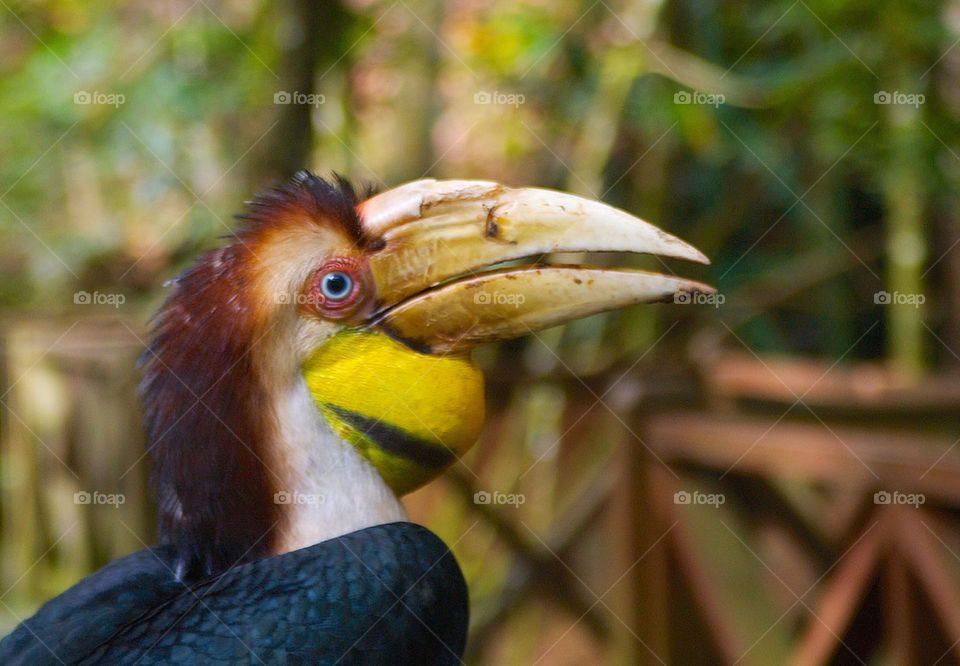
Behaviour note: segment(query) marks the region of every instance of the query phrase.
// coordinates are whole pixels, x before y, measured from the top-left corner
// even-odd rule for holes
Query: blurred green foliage
[[[217,236],[228,233],[244,198],[300,166],[339,171],[381,187],[423,176],[483,178],[560,188],[607,199],[690,239],[715,260],[704,276],[727,296],[720,313],[700,307],[693,313],[711,346],[736,334],[752,350],[891,359],[910,371],[957,360],[938,339],[957,339],[958,262],[950,250],[960,235],[957,211],[959,90],[956,9],[948,3],[714,2],[671,1],[662,3],[326,2],[87,3],[37,0],[3,5],[0,25],[0,306],[65,311],[76,288],[122,291],[132,305],[151,303],[161,283]],[[566,335],[599,341],[655,337],[651,316],[630,311],[573,326]],[[923,307],[876,304],[876,292],[924,294]],[[277,92],[323,95],[313,104],[275,104]],[[922,104],[875,103],[880,93],[922,96]]]

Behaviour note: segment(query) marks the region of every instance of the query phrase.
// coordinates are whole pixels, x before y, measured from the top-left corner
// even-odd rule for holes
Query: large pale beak
[[[412,182],[375,196],[361,204],[360,215],[368,235],[382,240],[384,246],[369,256],[377,292],[374,322],[393,336],[420,350],[435,353],[463,351],[481,343],[513,338],[585,316],[634,304],[669,300],[682,293],[714,293],[713,287],[691,280],[634,270],[534,263],[495,268],[497,264],[559,252],[611,251],[652,254],[710,263],[696,248],[640,219],[605,204],[561,192],[530,188],[514,189],[489,181],[440,181],[429,179]]]

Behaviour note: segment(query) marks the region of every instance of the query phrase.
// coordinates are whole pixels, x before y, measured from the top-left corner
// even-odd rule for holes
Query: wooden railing
[[[652,358],[632,369],[616,368],[585,378],[561,371],[530,377],[502,352],[489,381],[488,423],[481,443],[442,480],[407,498],[412,518],[428,525],[452,546],[469,580],[473,616],[467,663],[677,663],[960,663],[960,378],[944,375],[910,383],[872,364],[833,368],[830,363],[726,353],[687,372]],[[135,323],[118,319],[6,319],[3,332],[0,427],[0,630],[6,630],[45,600],[106,561],[155,541],[137,397],[135,360],[143,346],[145,316]]]

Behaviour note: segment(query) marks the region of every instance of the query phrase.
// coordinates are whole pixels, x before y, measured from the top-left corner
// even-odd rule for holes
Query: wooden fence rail
[[[960,379],[940,376],[911,385],[871,364],[844,368],[806,360],[750,357],[731,352],[687,375],[645,364],[623,377],[623,367],[581,379],[560,371],[534,378],[506,362],[496,364],[490,384],[490,414],[482,442],[441,481],[413,494],[406,502],[413,519],[427,524],[452,546],[468,577],[474,609],[468,663],[879,663],[960,663]],[[103,563],[154,541],[153,514],[137,399],[135,359],[143,348],[144,319],[92,318],[79,321],[24,317],[5,320],[0,338],[0,632],[9,628],[44,600]],[[477,503],[476,492],[522,495],[522,504]]]

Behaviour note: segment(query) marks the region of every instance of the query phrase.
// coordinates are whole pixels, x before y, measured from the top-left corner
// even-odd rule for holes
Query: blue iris
[[[320,286],[323,296],[328,299],[336,301],[343,300],[351,293],[353,285],[353,280],[348,274],[342,271],[331,271],[323,276]]]

